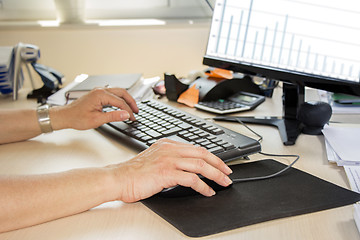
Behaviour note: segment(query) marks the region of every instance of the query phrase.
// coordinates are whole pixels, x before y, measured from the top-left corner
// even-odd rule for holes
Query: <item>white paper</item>
[[[360,133],[360,128],[352,127],[340,127],[326,126],[322,131],[326,139],[336,153],[340,158],[341,160],[346,161],[351,161],[360,162],[360,149],[359,145]]]
[[[354,210],[355,208],[354,215],[354,219],[359,232],[360,232],[360,208],[359,203],[355,203],[357,204],[354,204]]]
[[[325,144],[327,156],[328,157],[328,161],[332,163],[336,163],[338,166],[353,165],[359,165],[360,167],[360,161],[346,161],[342,160],[339,156],[333,149],[326,139],[325,140]]]
[[[80,82],[77,82],[73,81],[63,88],[59,90],[47,98],[47,103],[51,105],[56,105],[60,106],[65,105],[67,104],[67,100],[65,96],[65,93],[79,83]]]
[[[345,171],[350,185],[351,190],[355,191],[356,192],[360,193],[360,166],[344,166]]]

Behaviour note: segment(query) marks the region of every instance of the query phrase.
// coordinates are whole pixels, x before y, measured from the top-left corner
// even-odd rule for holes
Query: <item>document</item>
[[[56,92],[50,96],[48,97],[46,102],[51,105],[55,105],[60,106],[66,105],[68,102],[68,101],[65,96],[65,93],[69,90],[74,87],[79,83],[77,80],[78,79],[82,77],[82,75],[80,75],[76,77],[74,81],[68,84],[68,85],[61,89]]]
[[[72,88],[68,90],[65,94],[66,98],[73,100],[78,98],[87,93],[93,89],[97,87],[103,87],[107,86],[112,87],[118,87],[122,88],[127,89],[131,88],[137,81],[141,79],[142,74],[113,74],[109,75],[91,75],[87,78]]]
[[[355,191],[356,192],[360,193],[360,166],[344,166],[344,167],[346,174],[347,175],[351,190]]]
[[[346,172],[350,186],[351,190],[360,193],[360,166],[345,166],[344,168]],[[358,230],[360,233],[360,204],[359,202],[354,204],[354,219]]]
[[[358,146],[360,133],[360,127],[346,127],[330,126],[326,125],[322,131],[326,140],[327,144],[327,152],[329,146],[337,155],[332,154],[328,154],[332,159],[330,160],[334,160],[337,158],[336,155],[343,161],[354,162],[360,162],[360,150]]]
[[[332,163],[336,163],[338,166],[353,165],[360,165],[360,161],[348,161],[342,160],[339,156],[331,146],[325,138],[325,144],[328,161]]]
[[[152,89],[155,83],[159,81],[161,77],[155,77],[151,78],[140,78],[139,80],[132,84],[129,82],[125,84],[132,85],[128,89],[129,94],[136,100],[139,101],[150,99],[152,99],[155,95]],[[69,84],[52,95],[47,99],[47,103],[53,105],[65,105],[69,103],[75,99],[66,99],[66,93],[77,86],[89,77],[87,74],[80,74],[75,78],[73,82],[69,83]],[[113,87],[115,86],[110,86]]]
[[[355,203],[357,204],[354,204],[355,211],[354,212],[354,219],[358,230],[360,233],[360,205],[359,203]]]

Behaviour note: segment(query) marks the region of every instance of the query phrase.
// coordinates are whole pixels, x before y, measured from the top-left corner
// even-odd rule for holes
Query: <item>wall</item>
[[[143,27],[124,28],[74,27],[69,26],[57,28],[6,28],[0,29],[0,46],[13,46],[19,42],[35,44],[40,47],[41,53],[40,63],[54,68],[65,74],[67,83],[72,81],[76,75],[81,73],[92,74],[130,73],[137,72],[143,73],[144,77],[163,76],[164,72],[174,73],[180,76],[186,76],[190,70],[201,70],[205,68],[202,64],[202,58],[205,52],[209,28],[209,24],[201,24],[196,26],[185,25],[181,26]]]

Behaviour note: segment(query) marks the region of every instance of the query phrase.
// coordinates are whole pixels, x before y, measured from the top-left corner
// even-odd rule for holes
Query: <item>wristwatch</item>
[[[46,105],[39,106],[37,109],[37,113],[39,125],[42,132],[43,133],[48,133],[53,132],[53,130],[51,124],[49,113],[49,109],[50,109],[49,105],[45,104]]]

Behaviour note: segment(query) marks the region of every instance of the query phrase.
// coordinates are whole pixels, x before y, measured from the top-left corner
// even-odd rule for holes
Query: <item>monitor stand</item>
[[[280,135],[284,145],[294,145],[298,136],[301,132],[301,125],[299,120],[297,120],[297,113],[301,104],[304,103],[305,95],[304,97],[305,87],[301,86],[284,82],[283,85],[283,117],[253,117],[219,116],[215,117],[214,120],[225,121],[231,121],[257,124],[274,126],[278,128]]]

